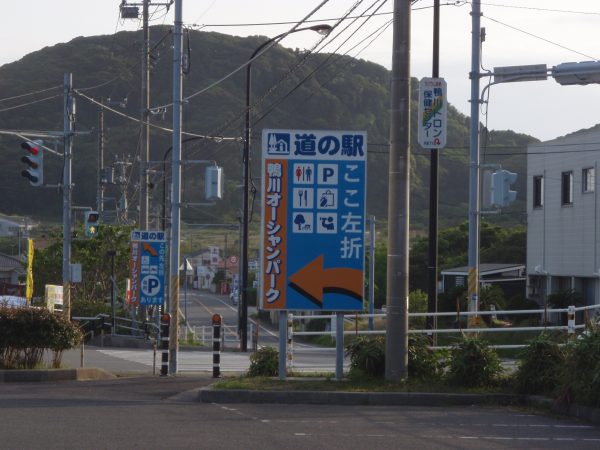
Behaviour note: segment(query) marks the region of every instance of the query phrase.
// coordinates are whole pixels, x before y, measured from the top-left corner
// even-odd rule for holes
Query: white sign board
[[[441,78],[422,78],[419,84],[418,136],[418,142],[424,148],[436,149],[445,147],[446,143],[447,109],[447,86],[445,80]]]

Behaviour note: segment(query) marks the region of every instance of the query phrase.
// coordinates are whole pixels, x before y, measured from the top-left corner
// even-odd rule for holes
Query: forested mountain
[[[307,53],[275,46],[252,63],[253,141],[252,145],[254,182],[260,192],[260,131],[265,128],[368,130],[368,213],[384,219],[387,212],[390,72],[381,66],[345,56]],[[140,118],[140,58],[141,32],[122,32],[109,36],[82,37],[29,54],[20,60],[0,67],[0,130],[63,131],[62,81],[64,72],[72,72],[77,96],[76,131],[73,154],[74,206],[95,206],[97,181],[98,109],[87,97],[113,104],[127,98],[126,108],[111,106],[116,110],[134,118]],[[245,90],[245,69],[225,77],[239,67],[266,38],[260,37],[239,38],[217,33],[190,31],[186,40],[187,67],[184,82],[184,97],[197,94],[184,105],[184,130],[191,133],[227,137],[242,137]],[[20,174],[23,167],[18,137],[0,135],[0,174],[3,194],[0,198],[0,212],[58,219],[63,208],[59,189],[32,188]],[[451,106],[449,110],[448,147],[440,153],[440,220],[442,224],[456,224],[467,219],[468,187],[468,119]],[[235,220],[241,199],[241,142],[237,140],[207,139],[184,144],[183,159],[214,160],[224,167],[226,178],[226,198],[213,207],[187,208],[182,211],[183,221],[212,223]],[[525,189],[525,148],[534,138],[509,131],[493,131],[482,136],[482,163],[502,162],[503,167],[518,173],[519,200],[500,216],[513,223],[523,219]],[[171,128],[172,62],[170,27],[151,28],[152,55],[151,105],[168,107],[153,109],[152,123],[158,127]],[[417,143],[416,130],[417,83],[413,80],[411,221],[417,229],[427,225],[429,156]],[[128,156],[133,160],[139,155],[140,126],[134,121],[107,110],[105,114],[105,165],[112,165],[115,159]],[[151,212],[156,214],[162,202],[162,161],[171,144],[170,133],[153,127],[151,135]],[[184,202],[202,202],[203,166],[188,164],[184,170]],[[62,157],[46,153],[45,183],[55,185],[62,183]],[[138,164],[134,162],[126,174],[129,207],[134,218],[138,197],[137,176]],[[118,186],[108,186],[105,197],[118,197]],[[107,200],[106,209],[114,209],[114,200]]]

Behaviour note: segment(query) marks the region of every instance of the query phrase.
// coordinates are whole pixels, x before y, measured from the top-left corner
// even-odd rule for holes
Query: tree
[[[93,310],[95,305],[101,309],[110,298],[112,284],[110,280],[112,271],[112,261],[107,255],[108,251],[116,251],[115,260],[115,275],[118,285],[118,292],[125,293],[125,281],[129,276],[129,246],[131,227],[122,226],[102,225],[100,233],[92,239],[78,239],[77,234],[72,242],[72,251],[71,262],[82,264],[82,282],[73,284],[71,294],[73,314],[77,314],[78,306],[85,306],[88,312],[91,304]],[[36,251],[33,267],[34,277],[34,296],[43,297],[46,284],[62,285],[62,235],[53,235],[51,245],[45,249]]]

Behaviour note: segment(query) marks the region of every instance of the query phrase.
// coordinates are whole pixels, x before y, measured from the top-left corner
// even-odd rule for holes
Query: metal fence
[[[493,348],[502,349],[522,348],[527,346],[525,340],[530,339],[533,332],[538,334],[547,331],[564,332],[571,335],[584,330],[589,321],[599,322],[600,318],[600,304],[582,307],[570,306],[566,308],[521,310],[508,310],[465,312],[409,313],[409,318],[421,318],[430,317],[441,318],[448,317],[455,318],[456,328],[414,329],[409,329],[408,334],[424,334],[431,335],[470,333],[523,333],[523,341],[518,344],[507,344],[489,345]],[[316,351],[314,347],[309,348],[294,346],[294,338],[304,336],[331,336],[335,341],[336,333],[336,323],[343,323],[348,324],[348,319],[354,322],[354,329],[344,329],[343,335],[385,335],[385,328],[377,330],[362,329],[358,326],[360,319],[379,318],[385,319],[386,312],[374,314],[336,314],[308,315],[288,314],[288,322],[287,365],[288,369],[293,369],[294,354],[305,350]],[[483,316],[502,317],[506,318],[525,315],[539,316],[540,326],[528,326],[470,327],[462,326],[471,317]],[[305,322],[317,319],[326,319],[330,321],[331,326],[323,331],[304,331]],[[336,342],[336,347],[323,347],[319,350],[326,352],[343,352],[343,342]],[[567,325],[560,325],[561,318],[562,314],[567,314]],[[432,349],[448,348],[448,346],[440,346],[434,345]],[[343,315],[343,321],[338,322],[338,315]]]

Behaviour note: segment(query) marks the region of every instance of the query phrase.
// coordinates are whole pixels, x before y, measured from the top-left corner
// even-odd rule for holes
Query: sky
[[[551,67],[561,63],[596,60],[600,57],[600,2],[594,0],[483,0],[481,26],[485,28],[485,41],[482,46],[482,68],[488,71],[496,67],[532,64],[545,64]],[[508,129],[544,140],[548,140],[600,123],[600,85],[562,86],[550,78],[548,80],[501,84],[492,86],[487,104],[482,107],[481,121],[491,129]],[[81,36],[106,35],[125,30],[134,30],[142,26],[139,20],[123,20],[119,18],[120,0],[20,0],[4,10],[0,18],[1,65],[18,60],[30,52]],[[271,37],[289,30],[294,24],[272,24],[283,22],[298,22],[320,6],[325,0],[284,1],[280,0],[183,0],[183,20],[185,26],[239,36],[260,35]],[[339,37],[322,50],[326,52],[346,53],[391,68],[392,26],[376,35],[392,18],[393,0],[329,0],[311,16],[311,20],[332,25],[358,3],[351,16],[378,8],[380,14],[370,19],[357,21],[344,32],[339,31],[352,21],[348,20],[338,26]],[[468,77],[471,63],[471,4],[464,1],[441,0],[440,76],[447,81],[449,102],[465,115],[470,115],[470,81]],[[419,79],[431,76],[431,69],[433,0],[420,0],[414,3],[411,18],[411,75]],[[281,44],[285,47],[307,49],[317,44],[318,34],[307,31],[288,36]],[[152,24],[173,24],[173,6],[167,13],[159,0],[152,0]],[[483,78],[481,85],[483,90],[488,78]],[[11,93],[0,93],[1,98],[7,97]]]

